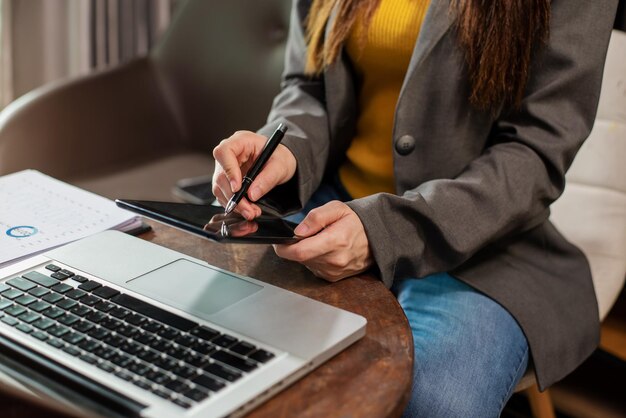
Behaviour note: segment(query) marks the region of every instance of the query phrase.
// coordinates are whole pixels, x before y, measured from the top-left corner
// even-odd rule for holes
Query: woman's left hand
[[[295,234],[305,238],[294,244],[273,246],[277,255],[283,258],[299,262],[303,264],[317,276],[332,282],[366,271],[374,262],[363,225],[354,211],[344,203],[337,201],[332,201],[311,211],[295,230]]]

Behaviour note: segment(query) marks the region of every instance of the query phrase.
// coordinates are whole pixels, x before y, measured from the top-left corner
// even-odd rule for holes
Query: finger
[[[215,190],[218,189],[222,194],[228,200],[233,193],[230,184],[228,180],[223,172],[220,166],[219,173],[214,176],[213,180],[213,184],[212,188],[215,195]]]
[[[232,192],[236,192],[241,187],[242,178],[241,165],[250,159],[249,157],[254,154],[254,147],[246,138],[245,133],[237,132],[229,138],[222,141],[214,148],[213,153],[216,163],[220,164],[227,179],[230,185]]]
[[[274,156],[272,156],[251,184],[247,194],[251,201],[256,201],[262,197],[279,184],[280,184],[284,181],[285,173],[285,169],[281,165],[281,161]]]
[[[294,232],[297,236],[308,237],[317,234],[323,229],[345,216],[347,206],[343,203],[339,201],[332,201],[322,206],[311,210],[300,224],[295,228]]]
[[[274,247],[276,254],[280,257],[289,260],[299,262],[304,264],[327,254],[334,249],[333,240],[334,242],[333,232],[328,233],[324,232],[301,240],[293,244],[279,244]]]

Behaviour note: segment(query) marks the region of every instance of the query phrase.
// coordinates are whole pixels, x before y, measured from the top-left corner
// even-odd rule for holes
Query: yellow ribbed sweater
[[[392,133],[395,108],[417,37],[430,0],[381,0],[369,26],[365,43],[359,41],[363,28],[358,21],[346,42],[346,49],[362,81],[358,97],[359,112],[355,136],[347,152],[347,161],[340,167],[339,174],[342,182],[352,197],[357,198],[380,192],[395,193],[392,150]]]

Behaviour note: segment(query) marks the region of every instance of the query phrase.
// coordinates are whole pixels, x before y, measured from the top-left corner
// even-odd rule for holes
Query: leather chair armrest
[[[109,169],[114,166],[166,153],[170,150],[182,147],[182,131],[169,107],[160,85],[157,74],[148,58],[143,58],[114,69],[42,87],[23,96],[7,107],[0,115],[0,175],[31,167],[61,179],[81,177]]]

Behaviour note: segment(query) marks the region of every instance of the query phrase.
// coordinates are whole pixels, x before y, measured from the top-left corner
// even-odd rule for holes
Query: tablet
[[[293,243],[299,240],[293,232],[297,225],[277,217],[262,215],[252,221],[248,221],[235,212],[225,216],[223,208],[217,206],[167,202],[117,199],[115,202],[118,206],[158,221],[215,241],[222,242],[255,243],[261,244],[284,243]]]

